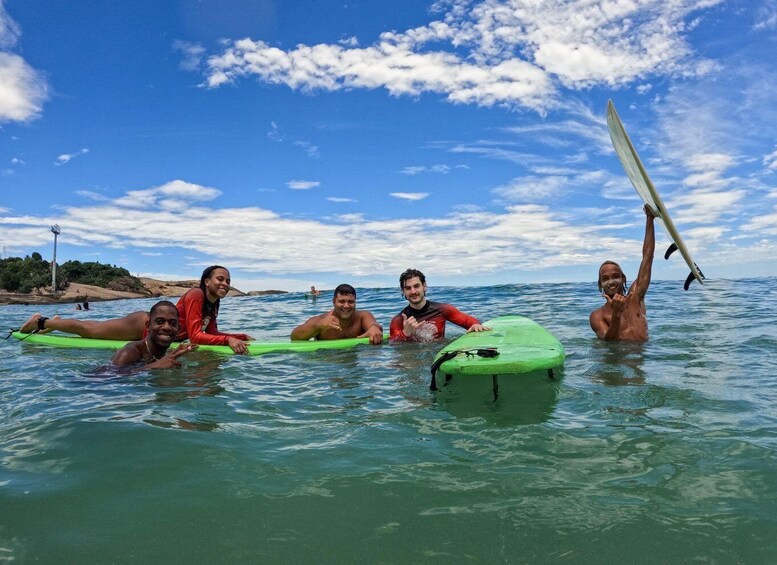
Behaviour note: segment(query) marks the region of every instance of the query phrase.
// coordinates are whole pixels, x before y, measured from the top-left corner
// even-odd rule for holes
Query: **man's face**
[[[177,336],[179,323],[177,309],[169,306],[161,306],[156,308],[148,323],[148,334],[149,338],[153,343],[162,347],[169,347]]]
[[[420,277],[413,277],[406,280],[402,289],[403,295],[410,304],[412,306],[421,305],[424,301],[427,288],[426,284],[421,283]]]
[[[348,294],[337,294],[333,300],[333,308],[335,316],[341,319],[350,319],[354,314],[356,307],[356,296]]]
[[[624,286],[625,278],[621,270],[617,265],[611,264],[604,264],[600,270],[600,282],[603,293],[611,297],[618,293],[623,294],[625,291]]]

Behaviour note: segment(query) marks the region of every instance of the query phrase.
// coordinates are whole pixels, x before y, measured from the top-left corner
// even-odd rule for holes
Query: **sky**
[[[53,2],[46,0],[0,0],[0,249],[2,256],[53,255],[52,224],[60,226],[56,260],[97,261],[127,268],[132,274],[168,280],[195,279],[208,264],[227,265],[239,290],[330,288],[344,281],[359,287],[392,287],[408,266],[424,270],[430,287],[594,281],[601,261],[618,260],[631,280],[639,265],[645,221],[642,205],[613,151],[604,119],[610,98],[695,260],[708,279],[777,276],[777,0],[391,0],[158,0]],[[668,240],[659,226],[653,278],[684,281],[688,271],[679,254],[662,259]]]

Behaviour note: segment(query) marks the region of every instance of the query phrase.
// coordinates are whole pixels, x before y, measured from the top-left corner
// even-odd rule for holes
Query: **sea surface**
[[[777,549],[777,278],[709,281],[683,292],[682,281],[653,281],[647,297],[651,339],[647,344],[605,343],[596,340],[588,324],[588,313],[603,302],[594,284],[522,284],[473,288],[431,287],[429,298],[451,303],[482,320],[505,314],[527,315],[550,330],[566,346],[566,364],[551,381],[546,374],[500,378],[500,397],[495,401],[489,384],[455,383],[444,393],[429,392],[429,367],[441,343],[364,345],[353,349],[251,357],[219,357],[200,351],[183,358],[184,368],[124,376],[104,372],[110,351],[45,348],[12,340],[0,341],[0,562],[43,563],[775,563]],[[245,331],[261,341],[286,340],[292,327],[331,306],[331,293],[314,300],[293,294],[224,299],[218,323],[223,330]],[[90,312],[73,311],[73,306],[0,306],[1,328],[17,327],[33,313],[104,319],[151,307],[154,299],[93,303]],[[391,316],[405,306],[398,289],[358,289],[358,307],[372,310],[387,329]],[[461,332],[449,323],[448,340]]]

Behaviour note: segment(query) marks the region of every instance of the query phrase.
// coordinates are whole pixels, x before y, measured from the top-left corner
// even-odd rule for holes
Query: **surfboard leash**
[[[431,365],[431,374],[430,391],[438,391],[439,389],[436,382],[436,374],[442,364],[462,353],[466,354],[469,357],[477,356],[485,358],[493,358],[499,356],[499,351],[495,348],[477,348],[473,349],[464,349],[446,352]]]

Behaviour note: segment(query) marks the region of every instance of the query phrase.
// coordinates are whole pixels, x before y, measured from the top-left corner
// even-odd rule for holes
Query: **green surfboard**
[[[563,365],[565,354],[564,346],[549,331],[530,319],[522,316],[510,315],[495,318],[484,323],[485,327],[490,327],[491,331],[473,332],[462,335],[440,350],[436,356],[433,370],[442,375],[489,375],[522,374],[542,370],[552,369]]]
[[[250,356],[278,352],[310,352],[325,349],[345,349],[369,343],[369,338],[351,338],[347,339],[276,342],[249,342],[248,349]],[[66,348],[81,348],[118,350],[128,343],[127,341],[115,340],[94,339],[54,332],[43,334],[29,334],[18,332],[12,332],[13,337],[24,342],[47,346]],[[198,351],[209,351],[225,355],[232,355],[235,353],[227,346],[205,345],[199,345]],[[175,342],[170,348],[178,347]],[[384,339],[388,339],[388,335],[384,335]]]

